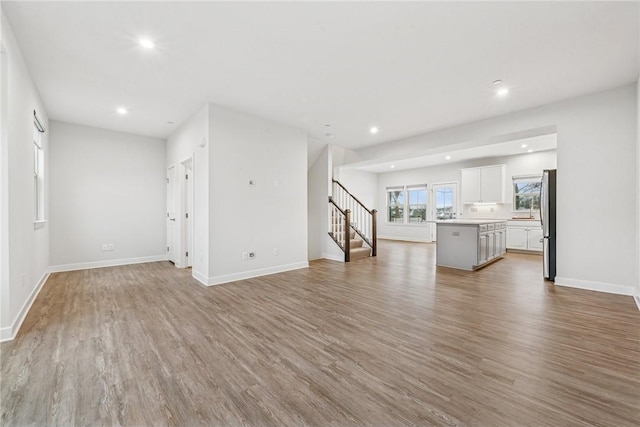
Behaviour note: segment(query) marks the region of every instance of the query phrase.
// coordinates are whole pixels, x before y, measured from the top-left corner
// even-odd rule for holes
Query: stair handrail
[[[339,204],[330,196],[331,201],[340,211],[344,213],[348,206],[352,208],[350,219],[349,228],[353,229],[372,250],[371,255],[377,257],[377,210],[368,208],[342,184],[338,181],[332,178],[332,183],[337,186],[333,191],[338,197]],[[345,206],[341,207],[339,203],[343,203]]]
[[[372,214],[375,209],[373,210],[368,209],[364,204],[345,187],[338,181],[332,178],[332,182],[337,184],[339,186],[351,197],[365,210],[370,214]]]
[[[333,205],[336,210],[344,217],[342,236],[345,242],[341,243],[335,233],[334,234],[331,230],[328,234],[338,245],[344,252],[344,262],[350,262],[350,240],[349,231],[351,227],[350,220],[350,210],[348,209],[344,210],[338,206],[330,195],[329,197],[329,203]]]

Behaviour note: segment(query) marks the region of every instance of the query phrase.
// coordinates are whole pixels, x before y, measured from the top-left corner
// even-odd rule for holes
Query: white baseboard
[[[423,238],[404,237],[402,236],[384,236],[378,235],[378,239],[390,240],[401,241],[413,242],[428,243],[433,243],[433,241],[429,239]]]
[[[635,294],[635,290],[633,286],[598,282],[560,277],[556,276],[555,281],[555,285],[575,288],[596,291],[615,294],[632,296]]]
[[[208,281],[207,276],[197,271],[192,269],[192,277],[194,278],[203,285],[206,286],[207,286]]]
[[[341,256],[333,254],[325,253],[322,254],[322,259],[325,259],[344,263],[344,255]]]
[[[98,268],[118,266],[125,265],[142,263],[163,261],[167,260],[167,255],[159,255],[153,256],[132,258],[111,260],[81,263],[51,266],[50,266],[48,272],[61,272],[79,270]]]
[[[209,277],[207,281],[207,286],[212,286],[242,280],[268,275],[299,269],[306,268],[309,266],[308,261],[301,262],[284,265],[253,270],[225,275]]]
[[[37,285],[33,290],[25,302],[12,323],[11,327],[0,328],[0,342],[3,342],[13,340],[16,336],[26,316],[41,290],[44,284],[47,280],[49,276],[49,272],[47,270],[40,279]]]
[[[639,311],[640,311],[640,295],[636,295],[635,297],[634,295],[634,300],[637,306]]]

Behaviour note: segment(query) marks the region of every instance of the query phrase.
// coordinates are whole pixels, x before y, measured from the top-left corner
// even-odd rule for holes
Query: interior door
[[[437,229],[435,221],[454,219],[457,217],[457,183],[453,182],[451,183],[440,183],[432,185],[432,190],[431,217],[433,222],[431,225],[431,236],[433,241],[437,241],[436,230]]]
[[[176,167],[173,166],[167,169],[167,176],[166,180],[167,184],[167,215],[166,219],[167,223],[167,253],[168,259],[175,264],[177,261],[177,253],[176,249],[177,239],[176,214],[177,196],[177,182]]]

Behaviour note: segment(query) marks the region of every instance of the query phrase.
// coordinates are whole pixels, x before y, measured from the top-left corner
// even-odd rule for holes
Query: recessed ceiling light
[[[448,155],[444,158],[447,160],[450,160],[451,158],[452,157]]]
[[[497,96],[503,97],[507,95],[509,92],[510,91],[506,88],[501,88],[496,92]]]
[[[532,151],[534,150],[530,149],[526,151],[529,153],[534,152]]]
[[[493,83],[494,85],[498,85],[502,83],[502,80],[498,79],[496,80],[494,80]]]
[[[390,165],[391,170],[392,169],[395,168],[395,165],[391,164],[393,165]]]
[[[521,144],[523,145],[520,147],[525,148],[527,147],[527,144]]]
[[[174,125],[174,122],[172,121],[168,121],[167,124],[172,125]]]
[[[153,49],[155,46],[154,42],[149,39],[145,38],[140,38],[139,41],[140,46],[146,49]]]
[[[370,133],[373,134],[377,134],[379,130],[377,127],[374,126],[370,128]]]
[[[122,115],[126,115],[128,112],[128,110],[126,108],[122,107],[118,107],[116,110],[118,114]]]

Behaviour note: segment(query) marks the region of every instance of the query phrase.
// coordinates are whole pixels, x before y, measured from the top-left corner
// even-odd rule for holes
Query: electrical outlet
[[[247,260],[248,258],[248,252],[242,252],[242,258],[243,260]]]
[[[108,244],[108,249],[109,251],[113,251],[114,249],[114,245],[115,244],[112,243]]]
[[[108,244],[104,243],[102,245],[102,251],[106,251],[110,250],[108,248]]]
[[[248,257],[249,255],[249,259],[255,259],[256,257],[256,252],[249,252]]]
[[[279,250],[278,248],[274,248],[273,253],[274,256],[278,256],[279,254]]]

